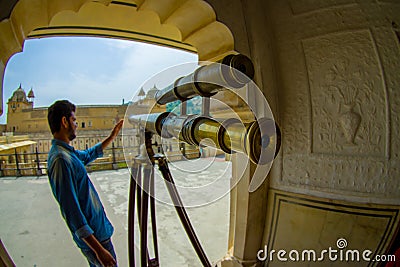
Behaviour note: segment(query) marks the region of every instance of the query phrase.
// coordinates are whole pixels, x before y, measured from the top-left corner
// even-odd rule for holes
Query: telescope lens
[[[229,70],[229,74],[226,72],[225,77],[228,81],[231,80],[229,83],[233,84],[237,83],[239,87],[239,85],[243,86],[249,82],[250,80],[254,78],[254,67],[250,59],[242,54],[236,55],[229,55],[223,59],[222,64],[229,66],[225,71]]]
[[[244,64],[242,64],[238,66],[238,70],[244,73],[245,73],[247,68],[246,67]]]
[[[270,142],[270,137],[266,135],[264,135],[263,137],[262,135],[261,142],[261,146],[263,149],[267,148]]]

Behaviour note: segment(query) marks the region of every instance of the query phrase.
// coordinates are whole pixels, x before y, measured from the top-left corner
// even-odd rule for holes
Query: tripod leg
[[[141,229],[140,237],[141,253],[141,261],[142,267],[147,267],[147,262],[149,261],[149,257],[147,249],[147,236],[148,216],[148,212],[149,196],[148,192],[150,185],[150,177],[151,167],[145,166],[144,171],[142,194],[140,223]]]
[[[150,207],[151,215],[152,229],[153,237],[154,255],[154,259],[151,260],[151,266],[159,266],[159,260],[158,246],[157,235],[156,218],[156,214],[155,197],[154,199],[155,193],[155,186],[154,173],[154,169],[151,170],[150,181]]]
[[[138,173],[138,165],[134,163],[132,169],[131,167],[130,184],[129,195],[128,216],[128,242],[129,262],[129,266],[134,267],[135,267],[135,254],[134,233],[134,220],[135,208],[136,186],[137,186],[136,181]]]
[[[137,203],[137,210],[138,214],[139,226],[140,227],[141,210],[142,194],[142,190],[141,186],[142,182],[142,173],[141,166],[139,163],[138,168],[137,177],[136,181]]]

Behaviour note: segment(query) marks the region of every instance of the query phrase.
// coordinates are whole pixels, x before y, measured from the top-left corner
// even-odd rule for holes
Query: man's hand
[[[117,136],[121,129],[123,125],[124,120],[122,119],[118,122],[117,122],[112,131],[110,135],[111,138],[113,139]]]
[[[109,136],[104,140],[103,139],[102,146],[103,151],[115,138],[119,133],[123,125],[124,120],[122,118],[114,127],[111,132]]]
[[[108,250],[104,249],[99,252],[96,252],[96,254],[97,258],[102,265],[102,266],[107,267],[112,267],[116,266],[116,261]]]
[[[106,250],[96,238],[93,234],[85,238],[83,238],[83,240],[92,250],[95,254],[97,258],[104,267],[112,267],[116,266],[116,261],[108,250]]]

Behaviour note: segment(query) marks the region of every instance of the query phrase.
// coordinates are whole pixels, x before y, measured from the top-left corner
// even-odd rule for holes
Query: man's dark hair
[[[48,108],[48,121],[51,131],[52,134],[59,131],[61,127],[61,121],[64,116],[65,116],[68,121],[71,116],[71,113],[76,111],[76,106],[67,100],[59,100],[54,103]]]

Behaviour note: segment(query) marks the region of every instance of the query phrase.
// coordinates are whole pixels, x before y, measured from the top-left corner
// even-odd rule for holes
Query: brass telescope
[[[158,113],[136,115],[130,116],[128,120],[132,124],[137,124],[143,127],[148,131],[166,138],[170,138],[174,137],[182,141],[192,145],[202,145],[214,147],[220,149],[226,153],[232,154],[234,152],[242,152],[246,154],[252,162],[263,165],[272,161],[279,150],[280,142],[280,134],[279,129],[273,120],[264,118],[259,120],[248,123],[243,123],[237,119],[217,120],[209,117],[197,115],[189,115],[179,116],[170,112]]]
[[[251,81],[254,76],[254,66],[249,58],[240,54],[235,55],[231,54],[223,58],[221,61],[200,67],[190,74],[186,76],[178,78],[174,83],[159,91],[155,95],[156,102],[162,105],[179,100],[183,102],[197,96],[209,97],[226,88],[236,89],[241,88]]]

